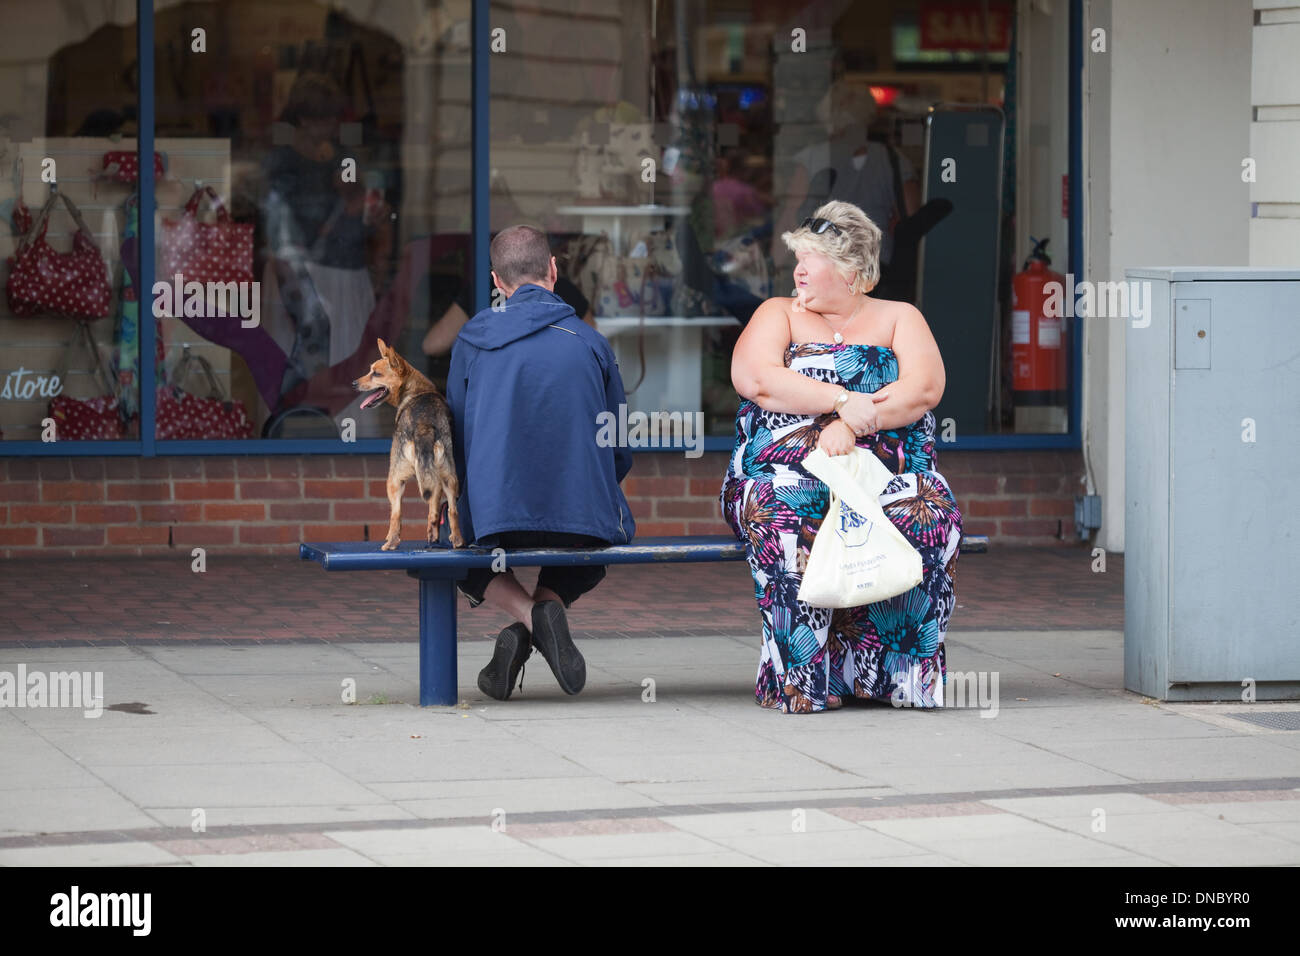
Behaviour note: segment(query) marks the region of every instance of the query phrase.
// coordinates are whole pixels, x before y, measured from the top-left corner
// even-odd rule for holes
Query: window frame
[[[0,441],[0,457],[117,457],[384,454],[390,450],[389,438],[341,439],[273,439],[159,440],[155,438],[155,372],[152,361],[140,363],[140,439],[48,442],[34,441]],[[472,163],[471,181],[473,306],[476,310],[486,305],[489,288],[489,177],[483,173],[490,168],[489,116],[490,0],[472,0],[471,29],[473,39],[471,55]],[[1071,273],[1083,276],[1083,132],[1082,128],[1083,0],[1069,0],[1069,261]],[[996,434],[959,437],[943,447],[955,451],[1081,449],[1082,357],[1082,322],[1073,323],[1068,432],[1061,434]],[[154,151],[155,95],[154,0],[137,0],[139,157],[151,157]],[[140,289],[152,289],[155,278],[155,189],[152,162],[139,162],[140,208]],[[140,321],[140,355],[154,355],[154,323]],[[705,452],[729,451],[734,445],[732,436],[705,436],[702,447]],[[652,446],[632,450],[637,453],[680,452],[680,447]]]

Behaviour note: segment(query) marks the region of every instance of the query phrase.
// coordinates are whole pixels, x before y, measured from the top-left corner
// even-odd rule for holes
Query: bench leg
[[[421,706],[452,706],[458,702],[456,589],[452,577],[420,577],[419,581],[420,629],[419,665]]]

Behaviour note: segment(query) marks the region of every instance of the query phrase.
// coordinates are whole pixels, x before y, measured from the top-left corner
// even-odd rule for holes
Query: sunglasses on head
[[[841,229],[829,220],[822,218],[807,218],[801,224],[800,228],[808,227],[815,234],[821,235],[828,230],[828,229],[838,236],[842,235]]]

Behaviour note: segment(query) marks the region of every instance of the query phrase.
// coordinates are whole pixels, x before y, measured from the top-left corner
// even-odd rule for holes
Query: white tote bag
[[[832,457],[816,448],[801,462],[805,469],[829,486],[831,504],[814,540],[798,593],[798,599],[816,607],[845,608],[870,604],[902,594],[923,581],[921,556],[885,515],[877,499],[885,487],[895,477],[871,452],[857,447],[850,454]]]

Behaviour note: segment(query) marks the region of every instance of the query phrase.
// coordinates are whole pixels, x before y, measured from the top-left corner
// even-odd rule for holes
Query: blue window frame
[[[141,438],[137,440],[57,442],[21,441],[0,442],[0,456],[97,456],[379,454],[388,452],[391,442],[385,438],[359,439],[350,443],[337,439],[156,440],[154,436],[155,376],[152,362],[141,362]],[[489,118],[490,0],[472,0],[471,27],[473,39],[472,97],[472,139],[473,305],[476,310],[486,305],[489,286],[489,177],[483,173],[490,168]],[[1082,130],[1083,0],[1069,0],[1069,266],[1074,275],[1084,275],[1083,260]],[[946,444],[944,448],[959,451],[1081,449],[1082,323],[1074,322],[1069,431],[1063,434],[1021,434],[969,436]],[[153,156],[155,107],[154,20],[153,0],[137,0],[139,156]],[[152,289],[155,276],[154,245],[154,179],[152,162],[139,162],[141,209],[139,232],[141,290]],[[140,355],[154,355],[154,323],[140,322]],[[722,435],[704,438],[704,451],[727,451],[732,447],[733,439]],[[659,449],[650,446],[637,451],[652,452]]]

